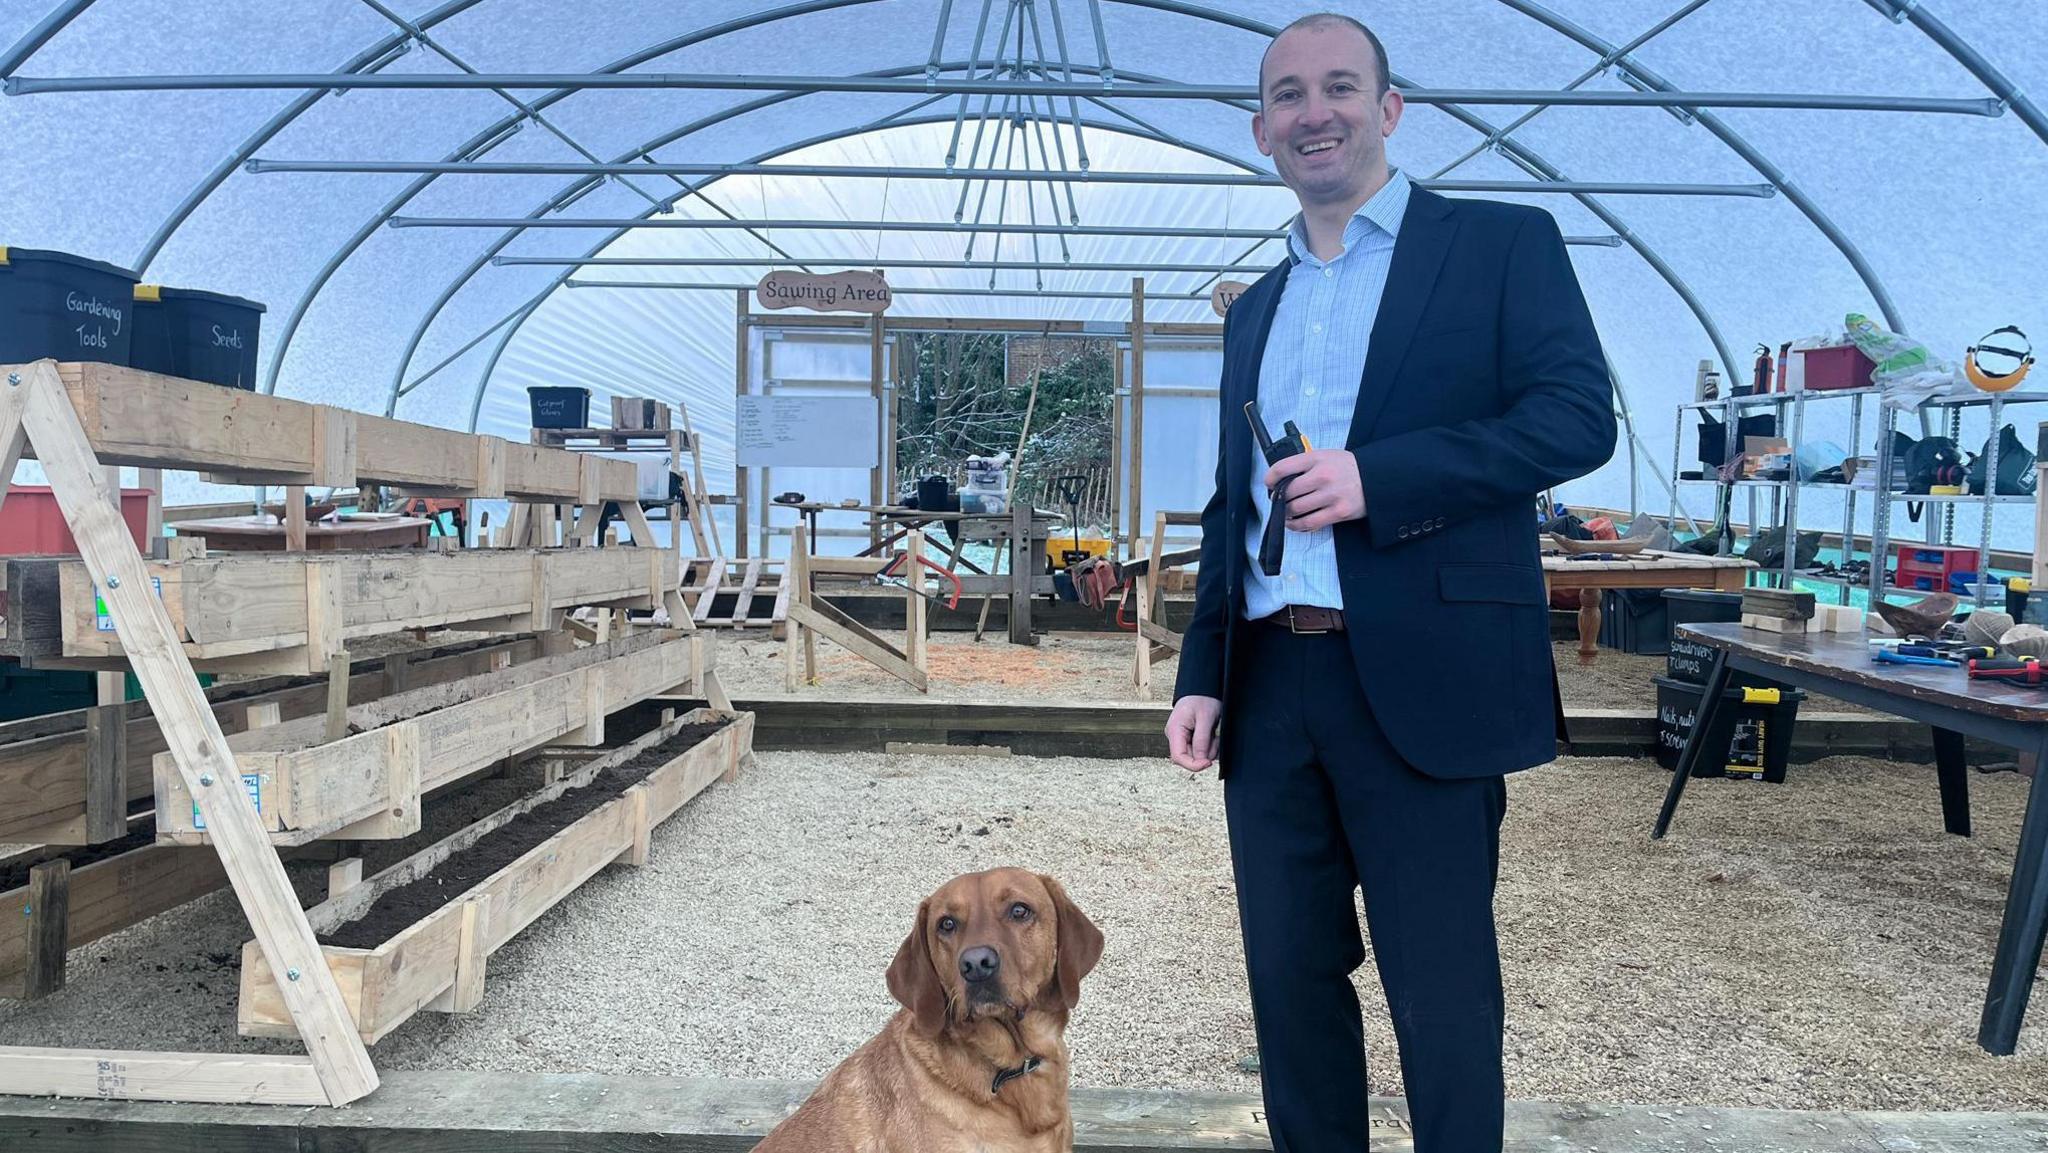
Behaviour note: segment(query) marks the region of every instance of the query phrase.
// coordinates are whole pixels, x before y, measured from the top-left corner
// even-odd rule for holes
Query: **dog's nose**
[[[959,957],[960,969],[964,980],[971,984],[977,984],[996,976],[1000,966],[999,954],[992,947],[982,946],[966,950]]]

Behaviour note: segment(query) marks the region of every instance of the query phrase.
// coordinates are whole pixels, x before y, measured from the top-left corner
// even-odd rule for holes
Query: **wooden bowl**
[[[1576,540],[1553,533],[1548,535],[1549,539],[1558,550],[1568,555],[1600,553],[1604,554],[1631,555],[1641,552],[1649,543],[1648,538],[1641,538],[1606,541],[1596,541]]]

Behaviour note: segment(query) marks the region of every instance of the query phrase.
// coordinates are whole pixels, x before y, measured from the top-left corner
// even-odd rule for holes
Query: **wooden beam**
[[[821,602],[815,606],[794,600],[789,607],[790,619],[851,651],[923,692],[928,690],[927,674],[913,666],[903,655],[872,637],[860,635],[848,622],[835,621],[825,614],[830,608]]]
[[[1131,534],[1135,537],[1144,511],[1142,495],[1144,432],[1146,327],[1145,322],[1145,281],[1141,276],[1132,280],[1132,318],[1130,324],[1131,356],[1130,385],[1130,440],[1129,491],[1127,514]]]
[[[749,352],[749,294],[746,289],[737,290],[736,316],[735,389],[736,403],[748,394],[750,379]],[[749,556],[750,469],[735,465],[736,503],[734,557],[743,558]]]
[[[66,973],[66,960],[69,942],[69,861],[60,859],[39,863],[31,868],[28,887],[26,959],[24,975],[24,999],[37,1000],[64,988]]]
[[[284,999],[327,1103],[344,1104],[374,1091],[379,1080],[304,917],[283,866],[247,800],[225,736],[206,704],[162,602],[151,593],[147,574],[122,521],[110,506],[79,413],[66,397],[54,365],[45,360],[30,369],[23,420],[95,584],[101,587],[129,661],[160,721],[179,772],[207,821],[216,849],[266,959],[275,971],[299,970],[305,979],[289,982]]]
[[[109,1101],[156,1100],[203,1103],[320,1106],[331,1104],[311,1058],[291,1056],[261,1056],[97,1050],[61,1050],[0,1046],[0,1085],[13,1094],[95,1099],[103,1105]],[[164,1148],[162,1135],[151,1135],[135,1148]],[[25,1140],[47,1149],[48,1128]],[[0,1128],[0,1144],[10,1144],[14,1137]],[[85,1148],[66,1141],[61,1143],[70,1148]],[[228,1148],[208,1141],[211,1148]]]
[[[128,726],[126,705],[117,704],[96,707],[86,712],[85,745],[85,839],[87,843],[99,843],[127,836],[128,767]]]
[[[1037,570],[1032,554],[1032,508],[1027,504],[1013,499],[1009,529],[1010,577],[1008,630],[1011,644],[1036,645],[1036,638],[1031,628],[1031,597]]]

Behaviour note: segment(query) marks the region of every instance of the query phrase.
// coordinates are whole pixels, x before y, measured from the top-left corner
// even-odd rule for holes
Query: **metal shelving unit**
[[[1674,431],[1672,503],[1667,523],[1677,523],[1677,486],[1691,484],[1714,486],[1717,511],[1724,489],[1748,489],[1752,532],[1759,526],[1757,495],[1770,492],[1770,527],[1788,526],[1783,568],[1771,570],[1781,587],[1790,587],[1794,578],[1836,586],[1840,603],[1848,603],[1850,588],[1865,585],[1874,602],[1885,593],[1886,559],[1891,541],[1891,509],[1901,501],[1942,507],[1942,516],[1928,516],[1928,544],[1947,544],[1952,537],[1955,507],[1974,503],[1981,507],[1977,570],[1982,575],[1989,566],[1993,508],[2000,504],[2032,504],[2035,496],[1986,494],[1926,495],[1889,491],[1893,465],[1891,445],[1899,411],[1879,403],[1876,476],[1879,487],[1783,480],[1735,480],[1680,477],[1687,413],[1717,413],[1724,426],[1724,460],[1736,456],[1740,416],[1748,410],[1770,407],[1783,435],[1789,418],[1794,478],[1803,437],[1806,404],[1816,401],[1846,400],[1851,404],[1849,437],[1852,453],[1862,440],[1864,399],[1881,397],[1881,389],[1865,388],[1737,396],[1677,404]],[[1796,569],[1799,493],[1806,488],[1844,493],[1841,538],[1847,547],[1854,539],[1858,495],[1867,493],[1874,499],[1871,561],[1867,581],[1800,573]],[[1961,409],[1988,407],[1990,448],[1984,462],[1988,489],[1996,489],[2001,422],[2006,405],[2048,402],[2048,391],[1965,395],[1931,399],[1917,409],[1924,416],[1946,412],[1943,432],[1960,445]],[[1732,539],[1720,542],[1724,553],[1732,550]],[[1984,604],[1980,589],[1976,604]]]

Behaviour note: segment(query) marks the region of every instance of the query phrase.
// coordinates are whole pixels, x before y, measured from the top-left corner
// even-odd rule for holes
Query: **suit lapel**
[[[1346,446],[1353,449],[1366,442],[1390,394],[1458,225],[1449,200],[1419,188],[1413,189],[1394,250],[1370,343]]]
[[[1292,260],[1284,260],[1259,280],[1234,306],[1248,309],[1248,319],[1253,326],[1250,342],[1239,342],[1237,359],[1226,366],[1222,419],[1227,423],[1226,444],[1248,454],[1253,448],[1249,425],[1243,418],[1244,404],[1258,396],[1258,379],[1264,352]],[[1243,476],[1250,462],[1241,459],[1227,463],[1227,475]],[[1248,506],[1251,498],[1247,484],[1238,484],[1230,499],[1234,503],[1241,499]]]

